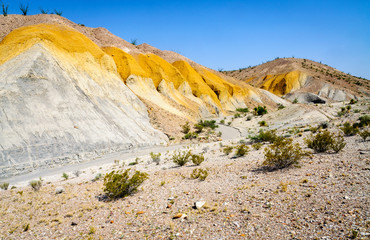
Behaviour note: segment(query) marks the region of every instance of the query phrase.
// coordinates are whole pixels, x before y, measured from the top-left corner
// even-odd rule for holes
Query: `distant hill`
[[[255,66],[232,71],[223,71],[223,73],[255,87],[267,90],[279,96],[285,96],[290,99],[299,97],[300,95],[310,93],[318,96],[326,100],[333,101],[339,101],[348,100],[353,98],[370,97],[370,81],[366,79],[347,74],[327,65],[306,59],[292,58],[279,58],[272,61]]]

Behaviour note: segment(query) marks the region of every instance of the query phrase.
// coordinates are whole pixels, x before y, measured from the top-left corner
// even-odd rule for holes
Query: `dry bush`
[[[191,157],[192,162],[196,165],[199,166],[205,159],[204,160],[204,155],[202,154],[192,154]]]
[[[192,154],[190,150],[188,151],[181,151],[183,152],[176,151],[172,156],[172,161],[179,166],[184,166],[189,160]]]
[[[267,167],[271,169],[278,169],[285,168],[291,166],[298,166],[300,161],[303,156],[307,155],[307,153],[303,152],[299,144],[298,143],[294,144],[291,138],[284,138],[279,141],[275,141],[275,142],[265,149],[265,159],[262,165]]]
[[[197,168],[196,170],[195,168],[190,176],[190,178],[194,179],[198,179],[202,181],[203,181],[207,178],[208,174],[208,171],[206,170],[204,170],[200,168],[199,169]]]
[[[338,152],[344,148],[346,144],[342,135],[338,134],[336,135],[327,130],[319,132],[315,135],[311,134],[310,138],[305,139],[305,141],[308,147],[312,149],[316,152],[318,153],[325,152],[329,150],[333,150],[334,152]]]

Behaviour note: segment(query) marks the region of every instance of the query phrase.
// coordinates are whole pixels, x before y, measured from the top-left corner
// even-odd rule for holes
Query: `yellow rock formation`
[[[307,79],[307,75],[304,73],[297,70],[294,71],[277,75],[267,75],[264,79],[266,80],[265,81],[260,88],[265,89],[275,94],[276,95],[281,96],[291,92],[292,91],[299,89],[300,87],[304,85],[304,84]]]
[[[34,45],[40,43],[49,48],[52,53],[65,60],[65,62],[70,63],[88,73],[99,83],[101,79],[100,75],[108,73],[116,73],[116,66],[112,58],[103,52],[97,45],[84,35],[69,27],[63,25],[51,24],[38,24],[19,28],[14,30],[4,38],[0,44],[0,65],[22,53]]]
[[[130,75],[134,75],[146,78],[150,78],[150,74],[143,70],[143,69],[138,63],[134,57],[120,49],[115,47],[104,47],[102,48],[108,55],[112,56],[116,64],[118,73],[120,74],[121,78],[125,81]]]

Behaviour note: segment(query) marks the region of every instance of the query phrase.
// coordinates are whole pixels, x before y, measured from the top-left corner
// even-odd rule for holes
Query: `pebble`
[[[199,209],[203,207],[206,202],[204,201],[196,201],[198,202],[194,202],[196,203],[194,204],[196,209]]]
[[[57,187],[55,191],[56,194],[60,194],[64,192],[66,190],[62,187]]]
[[[187,218],[187,215],[182,213],[178,213],[172,217],[174,218],[172,219],[183,219]]]

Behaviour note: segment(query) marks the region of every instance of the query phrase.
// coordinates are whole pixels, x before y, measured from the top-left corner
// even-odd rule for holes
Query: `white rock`
[[[204,201],[198,201],[196,202],[195,203],[195,208],[198,209],[202,208],[206,202]]]
[[[62,187],[57,187],[55,191],[56,194],[60,194],[64,192],[66,190]]]

